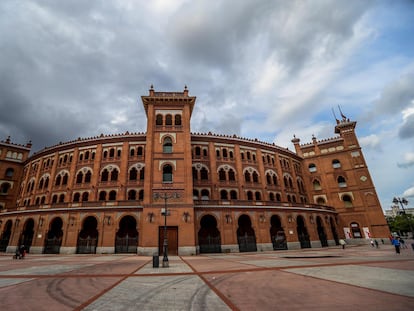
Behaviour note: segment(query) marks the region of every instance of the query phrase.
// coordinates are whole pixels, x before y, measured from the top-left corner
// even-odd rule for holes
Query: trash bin
[[[159,257],[157,253],[154,253],[153,256],[153,268],[159,268]]]

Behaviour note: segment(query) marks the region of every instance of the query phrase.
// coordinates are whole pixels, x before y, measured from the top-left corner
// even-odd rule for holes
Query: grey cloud
[[[411,114],[411,115],[407,117],[404,123],[399,130],[399,132],[398,134],[401,139],[409,139],[414,137],[414,114]]]
[[[408,106],[414,99],[414,90],[413,86],[412,81],[414,81],[414,72],[405,75],[394,81],[388,85],[384,88],[379,99],[374,102],[375,108],[374,114],[396,114],[401,112],[401,110]]]

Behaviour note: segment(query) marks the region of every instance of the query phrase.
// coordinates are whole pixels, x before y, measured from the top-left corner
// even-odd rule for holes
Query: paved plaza
[[[380,245],[379,249],[368,246],[347,247],[344,251],[339,247],[299,250],[251,253],[212,254],[195,256],[169,256],[169,268],[153,268],[152,257],[129,255],[29,255],[23,260],[13,260],[11,254],[0,254],[0,302],[2,310],[112,310],[315,310],[368,310],[402,311],[414,310],[414,251],[410,248],[402,250],[401,254],[396,254],[391,245]]]

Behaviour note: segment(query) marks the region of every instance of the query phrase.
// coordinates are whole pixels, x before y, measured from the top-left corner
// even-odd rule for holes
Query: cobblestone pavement
[[[29,255],[23,260],[13,260],[11,254],[0,254],[0,305],[2,310],[148,310],[301,310],[374,310],[401,311],[414,310],[414,252],[411,248],[402,250],[401,254],[396,254],[391,245],[381,245],[379,249],[368,246],[347,247],[344,251],[337,247],[299,250],[251,253],[214,254],[183,257],[169,256],[169,268],[152,268],[152,257],[132,255]]]

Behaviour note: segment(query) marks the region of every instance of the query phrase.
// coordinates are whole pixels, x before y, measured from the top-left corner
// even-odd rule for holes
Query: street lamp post
[[[167,217],[169,214],[167,207],[167,200],[171,198],[178,198],[180,194],[176,193],[155,193],[154,192],[153,197],[155,200],[159,199],[163,199],[164,201],[164,213],[163,211],[164,219],[164,229],[163,250],[163,256],[162,267],[165,268],[169,267],[168,252],[168,246],[167,225]]]
[[[400,204],[400,205],[407,220],[410,228],[411,234],[413,237],[414,232],[410,219],[409,220],[405,210],[404,205],[407,205],[408,203],[408,201],[404,198],[394,197],[393,199],[393,203],[396,204]]]

